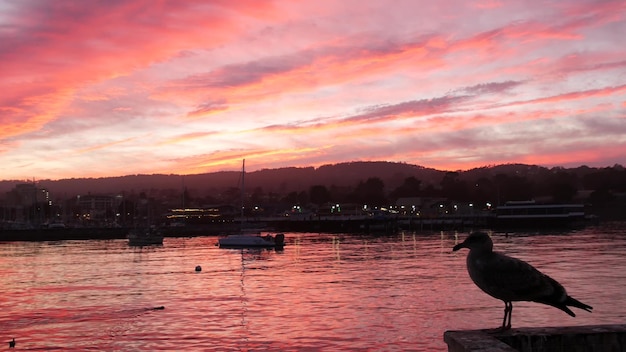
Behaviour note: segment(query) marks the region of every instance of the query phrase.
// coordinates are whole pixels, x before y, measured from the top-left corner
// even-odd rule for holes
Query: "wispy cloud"
[[[449,169],[467,168],[503,162],[523,162],[547,165],[609,165],[626,160],[623,124],[626,107],[626,84],[623,36],[626,30],[626,4],[622,1],[546,1],[539,6],[523,1],[448,1],[444,3],[405,1],[362,2],[357,0],[301,2],[217,1],[133,1],[0,0],[0,169],[4,178],[100,176],[134,173],[195,173],[237,168],[244,157],[256,168],[317,165],[352,160],[391,160]]]

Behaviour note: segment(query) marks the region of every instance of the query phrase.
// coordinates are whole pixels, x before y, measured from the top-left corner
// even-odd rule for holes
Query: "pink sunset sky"
[[[462,170],[494,164],[517,163],[571,167],[583,165],[601,167],[626,163],[626,1],[385,0],[185,1],[132,0],[126,1],[0,0],[0,179],[28,179],[119,176],[133,174],[190,174],[239,169],[243,158],[249,171],[266,168],[315,166],[351,161],[396,161],[445,170]]]

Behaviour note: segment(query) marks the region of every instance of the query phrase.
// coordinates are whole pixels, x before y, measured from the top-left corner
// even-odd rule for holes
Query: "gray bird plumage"
[[[470,277],[477,286],[492,297],[502,300],[505,304],[505,312],[502,325],[498,330],[510,329],[511,325],[512,301],[530,301],[549,305],[562,310],[571,316],[576,316],[567,306],[576,307],[590,312],[593,308],[569,296],[561,284],[536,269],[531,265],[521,260],[493,251],[493,242],[488,234],[481,232],[476,232],[471,234],[461,243],[454,246],[453,251],[468,247],[467,266]]]

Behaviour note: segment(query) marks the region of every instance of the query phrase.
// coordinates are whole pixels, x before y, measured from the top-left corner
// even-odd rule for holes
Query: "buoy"
[[[11,342],[10,340],[9,343],[9,348],[14,348],[16,344],[15,339],[14,337]]]
[[[202,269],[200,265],[198,265],[195,267],[195,271],[197,272],[200,272]]]

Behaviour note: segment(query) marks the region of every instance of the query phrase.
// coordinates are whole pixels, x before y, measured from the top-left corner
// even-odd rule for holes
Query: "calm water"
[[[18,350],[151,350],[246,351],[256,350],[307,351],[360,350],[369,351],[447,350],[442,338],[444,330],[490,328],[500,326],[504,304],[483,293],[471,283],[465,268],[465,251],[452,253],[450,248],[467,233],[433,232],[377,238],[347,235],[313,234],[287,234],[288,244],[283,252],[217,249],[215,237],[166,238],[162,247],[130,248],[125,241],[67,241],[40,243],[0,243],[0,340],[4,344],[15,336]],[[516,303],[513,316],[513,327],[624,323],[626,319],[626,224],[612,224],[568,233],[518,234],[511,236],[493,233],[496,249],[529,261],[562,283],[574,297],[594,307],[593,314],[577,310],[575,319],[556,309],[532,303]],[[203,271],[195,272],[196,265],[201,265]]]

